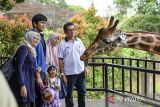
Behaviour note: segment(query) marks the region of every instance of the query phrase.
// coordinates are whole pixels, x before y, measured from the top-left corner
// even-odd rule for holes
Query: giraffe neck
[[[156,54],[160,54],[160,33],[156,33],[144,32],[128,32],[130,33],[126,33],[127,40],[125,45],[123,46],[126,48],[132,48],[146,51],[151,52]]]

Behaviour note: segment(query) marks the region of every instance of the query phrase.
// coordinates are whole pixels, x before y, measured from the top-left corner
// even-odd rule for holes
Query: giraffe
[[[80,58],[82,61],[89,59],[94,53],[96,51],[93,51],[104,47],[105,47],[105,45],[110,43],[112,41],[107,41],[109,40],[105,38],[111,38],[112,36],[112,34],[115,30],[119,22],[119,20],[116,20],[114,23],[114,17],[111,17],[107,28],[101,28],[98,33],[98,34],[95,39],[89,47],[88,47]]]
[[[121,46],[123,48],[130,48],[142,50],[154,53],[160,55],[160,33],[146,32],[138,31],[132,32],[128,32],[124,33],[124,32],[118,30],[117,31],[115,27],[112,30],[112,32],[110,34],[107,33],[110,32],[106,30],[110,30],[112,29],[110,28],[104,29],[107,31],[102,31],[105,33],[100,33],[96,36],[100,36],[101,35],[99,34],[103,34],[104,38],[102,37],[100,37],[104,39],[98,40],[101,42],[98,42],[94,41],[85,51],[81,57],[80,57],[82,61],[88,60],[93,54],[102,53],[114,50],[116,47]],[[94,47],[94,46],[96,44],[100,47]],[[107,43],[105,42],[104,41],[104,40],[108,42]],[[110,36],[111,37],[107,36],[110,35]],[[116,32],[113,32],[114,31]],[[111,36],[112,35],[112,38]],[[102,44],[104,45],[101,45]]]

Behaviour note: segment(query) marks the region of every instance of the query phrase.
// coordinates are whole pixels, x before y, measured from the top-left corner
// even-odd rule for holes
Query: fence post
[[[105,101],[106,103],[106,107],[109,107],[108,96],[108,67],[106,63],[105,65],[102,66],[105,66],[105,87],[106,97]]]

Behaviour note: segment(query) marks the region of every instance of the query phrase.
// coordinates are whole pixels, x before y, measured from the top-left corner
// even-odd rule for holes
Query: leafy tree
[[[35,0],[41,3],[50,4],[54,4],[60,7],[66,8],[67,6],[67,2],[66,4],[65,0]]]
[[[94,39],[95,38],[97,34],[99,29],[103,27],[107,27],[106,26],[108,22],[107,20],[98,16],[96,16],[96,11],[94,7],[93,6],[91,7],[86,11],[82,13],[75,14],[71,19],[71,21],[75,23],[77,31],[78,36],[82,39],[86,47],[88,47]]]
[[[134,31],[143,31],[156,32],[160,32],[160,15],[135,15],[137,16],[133,16],[133,17],[126,20],[122,22],[121,26],[120,27],[121,29],[127,31],[127,32],[131,31],[129,32]]]
[[[122,15],[126,14],[128,8],[134,8],[137,13],[140,14],[160,14],[160,2],[159,4],[158,0],[135,0],[137,1],[131,0],[114,0],[114,3],[117,4],[118,7],[120,11],[120,15],[121,13]]]
[[[117,6],[119,10],[122,15],[125,14],[126,14],[127,10],[127,8],[132,7],[132,3],[131,5],[132,0],[113,0],[114,3],[118,5]]]
[[[159,5],[158,0],[138,0],[136,4],[137,4],[137,13],[140,14],[160,14],[160,3]]]
[[[1,52],[0,56],[13,56],[14,53],[21,41],[24,36],[25,32],[28,31],[29,27],[30,29],[32,25],[30,20],[28,19],[26,15],[23,15],[19,17],[14,18],[16,19],[8,20],[8,18],[4,16],[5,17],[0,17],[0,47],[1,45],[0,50],[0,54]]]
[[[106,19],[99,16],[96,16],[96,11],[94,7],[92,5],[84,14],[84,16],[86,20],[87,26],[88,26],[87,35],[90,41],[90,44],[92,42],[97,35],[97,34],[99,30],[100,29],[107,26],[108,22]]]
[[[84,8],[80,6],[68,5],[67,8],[69,10],[77,12],[84,12],[86,10]]]
[[[0,0],[0,10],[4,11],[8,11],[8,10],[12,9],[12,8],[15,4],[16,3],[21,3],[25,1],[26,0]]]

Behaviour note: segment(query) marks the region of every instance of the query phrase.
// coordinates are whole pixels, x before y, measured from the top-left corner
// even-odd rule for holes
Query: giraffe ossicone
[[[85,51],[81,56],[80,59],[83,61],[87,60],[94,54],[96,54],[96,50],[98,50],[106,46],[106,43],[108,46],[111,42],[109,38],[111,38],[113,33],[115,30],[119,22],[119,20],[116,20],[114,23],[114,17],[111,17],[107,28],[103,28],[99,30],[98,34],[93,42]]]

